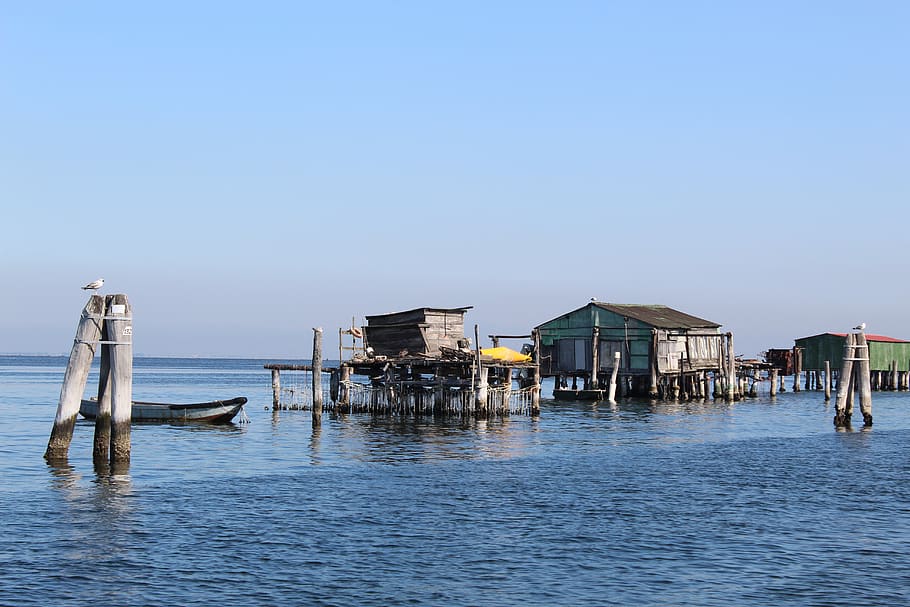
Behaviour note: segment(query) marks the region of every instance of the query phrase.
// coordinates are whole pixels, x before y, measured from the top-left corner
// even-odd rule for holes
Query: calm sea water
[[[672,404],[630,400],[617,405],[543,402],[541,416],[482,421],[326,416],[319,432],[312,431],[309,411],[271,413],[270,375],[260,360],[208,359],[137,359],[134,364],[134,399],[192,401],[246,395],[250,423],[219,426],[135,425],[132,434],[132,462],[127,474],[96,473],[91,462],[92,423],[78,422],[67,466],[49,467],[42,457],[53,421],[66,359],[0,356],[0,605],[339,605],[523,605],[910,605],[910,397],[900,392],[874,394],[875,428],[838,432],[832,426],[833,411],[818,392],[789,393],[735,403]]]

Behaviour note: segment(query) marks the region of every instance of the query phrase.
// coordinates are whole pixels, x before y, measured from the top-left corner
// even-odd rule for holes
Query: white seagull
[[[862,331],[866,328],[866,324],[867,323],[863,322],[853,328],[855,330]]]
[[[101,288],[104,283],[104,278],[100,278],[96,280],[89,283],[82,287],[81,286],[82,290],[97,290]]]

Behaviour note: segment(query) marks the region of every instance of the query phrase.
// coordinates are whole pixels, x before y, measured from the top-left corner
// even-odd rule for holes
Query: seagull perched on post
[[[101,288],[104,283],[104,278],[100,278],[96,280],[89,283],[82,287],[81,286],[82,290],[91,290],[95,291]]]
[[[867,323],[863,322],[853,328],[855,330],[862,331],[866,328],[866,324]]]

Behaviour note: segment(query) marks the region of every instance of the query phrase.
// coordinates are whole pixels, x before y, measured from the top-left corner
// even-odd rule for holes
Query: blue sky
[[[868,322],[868,331],[909,339],[906,233],[910,195],[910,44],[906,35],[910,4],[902,2],[344,2],[5,3],[0,9],[0,196],[2,200],[0,352],[68,352],[85,295],[78,286],[103,275],[107,292],[126,292],[134,308],[134,351],[150,355],[310,357],[313,326],[332,334],[356,317],[420,307],[475,306],[466,319],[471,333],[519,333],[596,298],[617,303],[662,303],[719,323],[736,335],[736,351],[751,357],[767,347],[790,347],[794,338]]]

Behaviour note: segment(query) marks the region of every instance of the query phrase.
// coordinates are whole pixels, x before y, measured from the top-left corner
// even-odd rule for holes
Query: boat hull
[[[187,404],[176,404],[133,401],[131,412],[132,422],[191,422],[224,423],[230,422],[240,411],[247,401],[246,397],[238,397],[229,400]],[[87,419],[95,419],[98,414],[98,401],[94,399],[89,400],[85,399],[81,401],[80,414]]]
[[[587,389],[589,390],[578,389],[574,390],[570,389],[556,389],[553,393],[554,399],[565,401],[600,401],[607,400],[608,394],[608,390],[596,389]]]

